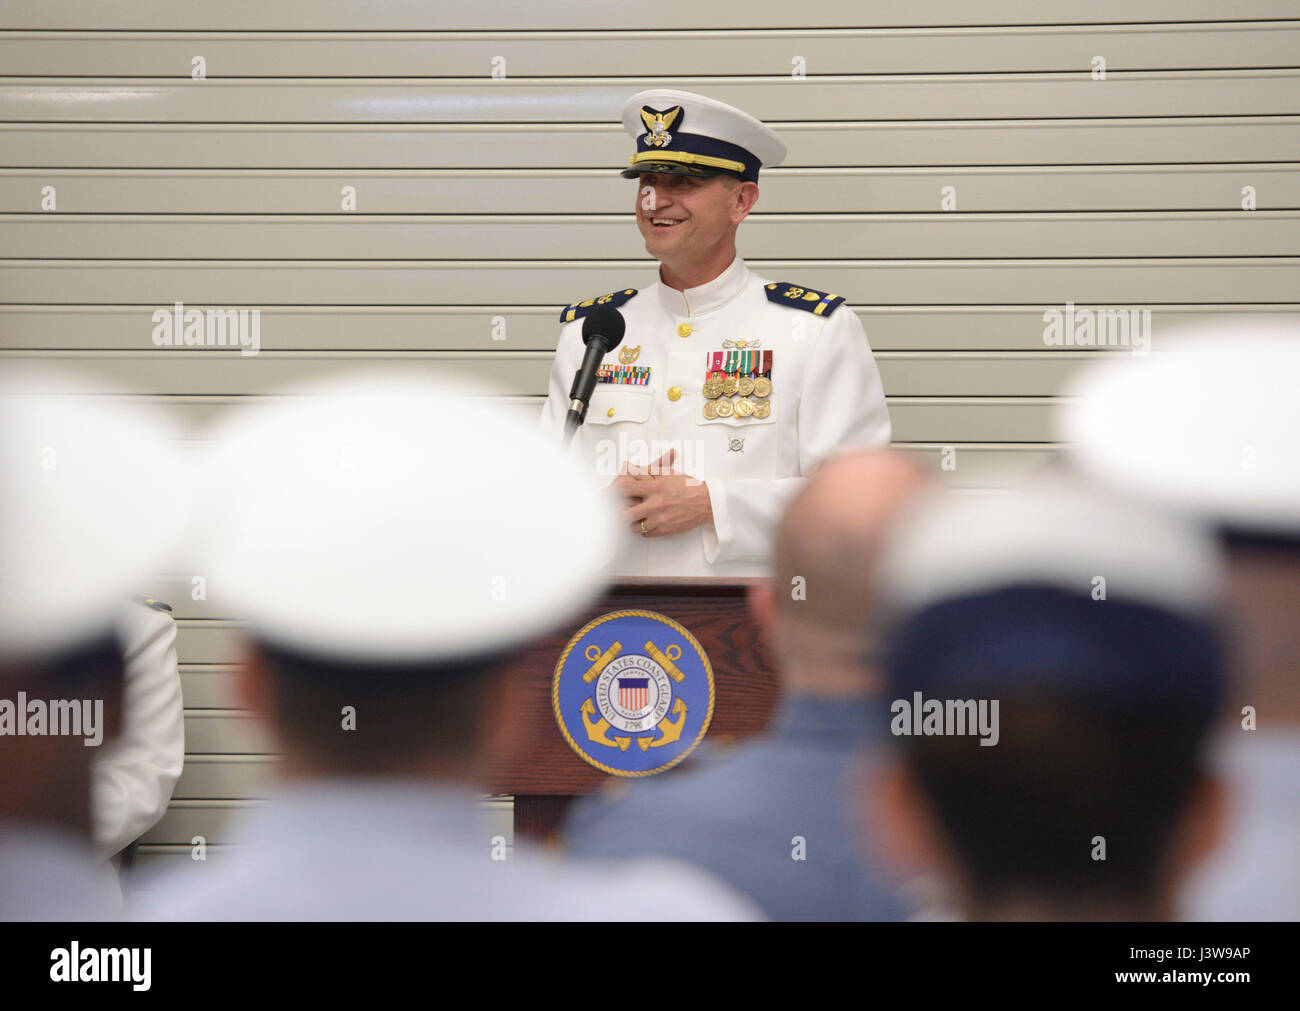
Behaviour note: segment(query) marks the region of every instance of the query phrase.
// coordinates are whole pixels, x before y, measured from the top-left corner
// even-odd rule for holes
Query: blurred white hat
[[[885,630],[885,667],[891,690],[901,696],[920,689],[935,697],[1019,690],[1072,692],[1110,703],[1141,706],[1172,701],[1212,714],[1223,691],[1222,652],[1216,625],[1223,585],[1222,558],[1217,542],[1193,520],[1095,487],[1080,478],[1057,471],[1044,475],[1008,496],[974,496],[951,491],[937,492],[896,523],[878,575]]]
[[[1258,533],[1300,535],[1300,323],[1233,318],[1161,341],[1162,350],[1145,357],[1107,358],[1083,371],[1066,394],[1072,399],[1058,414],[1058,438],[1073,445],[1073,457],[1079,469],[1113,486],[1189,511],[1225,527]]]
[[[612,554],[615,521],[591,473],[543,435],[535,419],[511,414],[492,389],[461,377],[427,378],[383,370],[349,378],[307,382],[238,411],[216,430],[205,495],[209,592],[265,641],[326,659],[401,663],[475,656],[509,648],[554,628],[587,604],[604,585],[597,572]]]
[[[1090,599],[1096,577],[1104,577],[1107,596],[1197,616],[1213,611],[1222,588],[1221,558],[1216,544],[1199,524],[1059,471],[1049,471],[1007,495],[976,495],[953,491],[937,491],[898,522],[879,569],[882,598],[890,611],[915,611],[945,599],[971,596],[1013,585],[1045,586]]]
[[[50,655],[111,631],[125,595],[136,592],[164,570],[188,520],[189,482],[171,441],[177,434],[167,416],[88,379],[47,367],[25,367],[8,363],[0,387],[0,660],[31,660]]]

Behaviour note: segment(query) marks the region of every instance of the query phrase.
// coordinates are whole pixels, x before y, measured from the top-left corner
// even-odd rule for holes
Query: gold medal
[[[703,406],[703,414],[706,419],[713,420],[718,417],[718,404],[711,400],[707,400]]]
[[[746,418],[755,413],[755,404],[746,398],[742,398],[735,403],[734,408],[736,416]]]
[[[754,405],[754,417],[760,419],[764,419],[770,416],[771,412],[771,405],[769,401],[765,400],[761,400]]]
[[[763,376],[760,376],[754,380],[752,392],[759,397],[766,397],[770,395],[772,391],[772,385],[771,380]]]
[[[755,392],[756,384],[755,380],[748,375],[739,379],[738,384],[738,391],[740,395],[746,397]]]
[[[703,395],[711,399],[716,399],[722,394],[722,381],[717,378],[710,378],[704,384]]]
[[[723,382],[722,392],[727,396],[734,396],[738,391],[739,385],[739,381],[737,377],[733,375],[728,375]]]
[[[716,402],[716,412],[718,417],[731,417],[733,413],[733,405],[731,401],[723,399]]]

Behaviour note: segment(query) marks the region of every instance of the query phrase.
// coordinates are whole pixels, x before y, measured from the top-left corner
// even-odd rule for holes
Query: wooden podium
[[[507,677],[509,724],[508,739],[500,743],[489,774],[488,792],[514,795],[514,829],[517,838],[544,839],[559,826],[569,802],[613,777],[586,763],[572,750],[559,731],[552,709],[552,681],[557,663],[568,640],[591,619],[612,611],[642,609],[660,613],[684,625],[701,644],[712,665],[717,703],[706,739],[735,739],[764,730],[780,690],[768,652],[751,617],[745,595],[753,579],[679,578],[619,582],[566,627],[520,653]]]

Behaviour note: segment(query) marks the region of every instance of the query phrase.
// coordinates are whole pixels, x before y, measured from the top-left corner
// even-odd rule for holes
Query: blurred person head
[[[1105,495],[1058,474],[1009,496],[937,495],[894,528],[877,591],[888,605],[886,665],[897,756],[868,797],[887,850],[901,870],[938,872],[954,905],[969,919],[1168,919],[1177,885],[1216,845],[1223,791],[1205,769],[1206,731],[1223,694],[1223,663],[1215,616],[1222,572],[1214,543],[1197,526],[1116,496]]]
[[[210,473],[213,535],[206,547],[214,598],[248,621],[247,656],[239,681],[243,704],[266,719],[284,752],[284,776],[414,776],[472,781],[486,757],[503,674],[514,651],[569,618],[602,588],[596,572],[612,550],[611,519],[589,475],[524,420],[468,379],[434,380],[384,373],[294,386],[287,397],[247,407],[218,429]]]
[[[0,381],[0,590],[0,758],[7,773],[0,780],[0,820],[41,821],[87,835],[90,822],[90,766],[99,746],[116,735],[121,705],[123,657],[117,624],[123,597],[159,570],[183,528],[186,494],[165,419],[127,401],[106,399],[83,377],[44,368],[11,368]]]
[[[1215,527],[1227,548],[1229,629],[1234,677],[1226,713],[1230,721],[1242,721],[1248,706],[1262,726],[1300,726],[1300,623],[1295,620],[1300,583],[1300,404],[1294,388],[1300,373],[1300,326],[1292,321],[1230,317],[1212,326],[1194,327],[1161,342],[1161,351],[1144,358],[1112,360],[1087,370],[1070,390],[1070,407],[1060,413],[1059,434],[1072,445],[1071,460],[1077,469],[1103,484],[1188,513]]]
[[[893,517],[926,485],[927,473],[907,455],[886,448],[843,453],[826,459],[791,502],[776,529],[772,577],[751,589],[750,604],[757,626],[767,631],[776,653],[784,688],[791,693],[851,697],[872,694],[881,687],[869,625],[875,602],[872,576],[884,544],[884,533]]]
[[[186,482],[166,439],[172,436],[165,419],[128,401],[105,399],[101,389],[76,376],[42,368],[10,368],[0,381],[0,665],[0,885],[0,919],[101,919],[115,915],[121,900],[116,885],[92,851],[91,768],[100,748],[118,735],[122,715],[124,662],[121,621],[124,596],[162,571],[185,522]]]

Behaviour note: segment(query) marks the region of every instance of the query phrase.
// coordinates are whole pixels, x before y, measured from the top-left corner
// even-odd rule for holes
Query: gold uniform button
[[[691,325],[687,323],[683,323],[678,326],[677,331],[679,335],[684,338],[690,336],[693,331]]]
[[[675,402],[680,399],[682,392],[679,386],[674,385],[668,389],[667,394],[668,399]]]
[[[611,407],[607,411],[607,417],[613,417],[615,414],[615,408]]]

